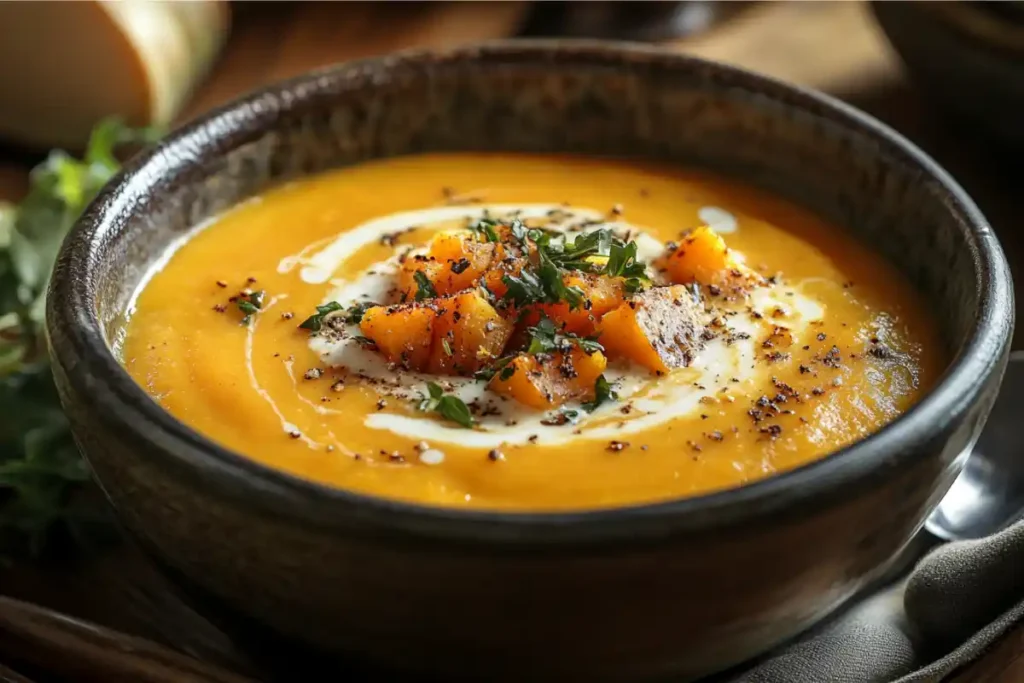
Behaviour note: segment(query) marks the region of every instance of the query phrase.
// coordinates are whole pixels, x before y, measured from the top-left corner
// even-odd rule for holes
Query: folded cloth
[[[743,670],[730,672],[713,679],[722,683],[934,683],[980,656],[988,646],[1024,618],[1024,520],[984,539],[955,542],[939,546],[922,558],[907,576],[875,592],[795,641],[766,655]]]

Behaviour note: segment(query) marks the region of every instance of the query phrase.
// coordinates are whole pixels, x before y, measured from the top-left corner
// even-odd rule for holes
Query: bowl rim
[[[290,517],[312,527],[360,529],[377,538],[388,534],[433,541],[504,543],[516,547],[557,543],[597,544],[651,540],[678,533],[702,533],[745,522],[762,523],[770,516],[798,516],[809,504],[839,498],[885,477],[891,466],[921,456],[913,446],[926,443],[938,427],[962,414],[977,400],[1008,350],[1014,322],[1013,295],[1009,267],[991,227],[965,191],[929,156],[884,123],[828,95],[735,67],[652,46],[614,41],[548,39],[492,41],[442,50],[412,50],[325,67],[257,90],[213,110],[171,133],[156,147],[132,158],[91,203],[63,243],[48,295],[47,320],[53,363],[79,397],[89,397],[89,416],[125,433],[195,485],[275,518]],[[158,182],[158,177],[234,147],[272,128],[277,116],[305,97],[314,97],[354,76],[370,74],[370,86],[357,82],[353,89],[372,87],[403,66],[438,66],[474,63],[484,69],[510,64],[548,64],[554,59],[581,67],[656,68],[705,74],[793,108],[828,117],[882,145],[880,150],[914,166],[940,186],[950,210],[962,217],[981,295],[971,332],[931,391],[903,415],[867,437],[812,462],[745,485],[695,496],[594,509],[537,511],[444,507],[336,488],[278,470],[218,444],[174,418],[137,385],[111,351],[93,305],[95,293],[89,283],[90,255],[124,218],[133,201]]]

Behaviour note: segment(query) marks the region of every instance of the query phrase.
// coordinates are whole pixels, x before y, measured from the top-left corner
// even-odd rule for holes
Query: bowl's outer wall
[[[634,680],[663,675],[698,676],[754,655],[808,627],[879,572],[913,534],[959,470],[958,456],[977,436],[995,396],[1005,363],[1013,316],[1004,261],[979,217],[913,154],[843,109],[748,74],[657,52],[584,47],[556,49],[508,47],[362,63],[298,80],[192,126],[154,154],[134,162],[89,211],[66,245],[54,277],[49,316],[57,382],[77,439],[124,524],[164,563],[235,610],[294,638],[376,663],[456,677],[516,680]],[[176,438],[161,427],[133,426],[108,386],[131,381],[112,374],[95,349],[84,349],[75,327],[96,323],[66,302],[76,288],[86,287],[110,343],[118,340],[128,300],[146,267],[181,232],[276,182],[370,158],[423,151],[492,149],[639,156],[710,166],[784,194],[855,230],[907,273],[932,303],[951,353],[962,348],[976,326],[986,292],[1007,307],[988,348],[971,351],[982,361],[944,417],[900,440],[880,435],[844,455],[848,476],[820,466],[815,476],[789,475],[790,490],[731,516],[697,500],[649,514],[608,514],[600,527],[580,521],[531,525],[507,518],[476,523],[443,514],[401,515],[346,495],[303,495],[281,475],[254,475],[211,450],[199,437]],[[139,392],[138,411],[158,415]]]

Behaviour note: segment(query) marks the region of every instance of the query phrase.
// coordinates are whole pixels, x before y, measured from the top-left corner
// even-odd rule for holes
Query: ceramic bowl
[[[971,133],[980,133],[992,142],[1024,146],[1024,132],[1019,113],[1024,107],[1024,1],[970,2],[958,0],[947,2],[872,2],[873,12],[889,41],[908,67],[911,75],[927,94],[958,122],[970,126]]]
[[[971,200],[936,163],[885,125],[835,100],[739,70],[652,48],[601,43],[530,41],[404,54],[340,65],[260,90],[171,134],[159,147],[132,160],[90,206],[65,243],[53,276],[47,319],[58,386],[78,442],[126,529],[204,610],[264,655],[297,642],[373,671],[428,673],[443,680],[636,681],[672,676],[676,682],[716,671],[770,648],[816,623],[877,576],[917,530],[962,466],[961,456],[989,414],[1005,365],[1013,320],[1011,278],[997,240]],[[432,150],[517,150],[642,157],[709,168],[778,193],[821,213],[878,250],[916,283],[937,319],[952,361],[940,384],[909,412],[876,434],[823,460],[742,488],[671,502],[564,514],[517,514],[434,508],[331,489],[289,476],[221,448],[168,415],[121,369],[116,352],[132,294],[148,268],[184,231],[276,183],[378,157]]]

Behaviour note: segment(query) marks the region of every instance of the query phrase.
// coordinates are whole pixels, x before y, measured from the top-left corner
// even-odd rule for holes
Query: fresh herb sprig
[[[566,352],[571,350],[574,346],[579,346],[584,352],[591,354],[604,351],[604,347],[597,341],[598,337],[581,337],[575,334],[559,331],[550,318],[544,317],[536,325],[528,328],[530,336],[530,342],[526,352],[533,355],[544,353]]]
[[[505,298],[520,307],[536,303],[567,303],[571,309],[577,309],[583,304],[585,293],[578,287],[565,284],[565,275],[572,271],[625,278],[625,286],[628,292],[638,291],[649,282],[646,267],[638,258],[638,248],[635,241],[626,242],[607,229],[599,229],[577,235],[573,238],[551,231],[528,229],[520,224],[512,227],[512,234],[528,252],[532,243],[536,261],[516,275],[505,275],[502,280],[507,289]]]
[[[466,403],[455,396],[446,394],[440,385],[433,382],[427,382],[428,394],[422,397],[418,405],[419,410],[427,412],[436,412],[449,420],[458,424],[463,427],[470,428],[476,423]]]
[[[487,216],[473,221],[468,225],[469,229],[475,233],[484,241],[496,243],[500,241],[500,237],[497,230],[500,224],[498,221],[494,220]]]
[[[244,315],[241,321],[241,326],[249,326],[254,315],[258,314],[262,310],[265,298],[265,290],[259,290],[251,293],[239,296],[236,300],[236,304],[239,309]]]
[[[0,204],[0,554],[41,551],[57,522],[68,521],[70,495],[76,485],[87,479],[87,470],[73,442],[52,382],[45,346],[44,321],[45,293],[57,252],[68,230],[97,192],[120,169],[116,152],[125,145],[147,144],[159,138],[158,130],[128,128],[115,118],[101,121],[91,134],[82,160],[57,150],[31,172],[29,192],[19,205]]]
[[[351,305],[347,309],[337,301],[331,301],[325,304],[316,306],[316,313],[310,316],[300,323],[299,328],[309,330],[314,333],[320,332],[328,317],[333,313],[344,311],[343,319],[346,324],[359,324],[367,310],[378,305],[372,302],[362,302]]]
[[[418,289],[415,293],[415,301],[422,301],[426,299],[435,298],[438,296],[437,292],[433,284],[423,271],[417,270],[414,274],[414,279]]]
[[[344,308],[341,304],[335,301],[332,301],[325,304],[316,306],[316,313],[310,316],[299,325],[300,328],[309,330],[314,333],[321,331],[326,317],[333,313],[343,310]]]
[[[595,396],[594,400],[583,403],[581,407],[588,412],[592,412],[604,403],[617,400],[618,396],[612,385],[602,373],[595,382]]]

